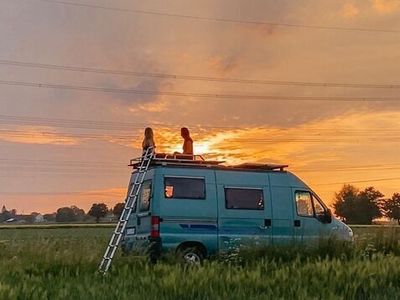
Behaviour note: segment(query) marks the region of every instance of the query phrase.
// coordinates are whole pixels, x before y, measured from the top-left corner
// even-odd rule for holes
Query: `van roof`
[[[150,166],[173,167],[200,168],[210,168],[222,170],[247,171],[275,171],[284,172],[288,165],[284,164],[272,164],[250,163],[244,163],[236,165],[225,165],[223,161],[210,160],[206,160],[201,156],[198,155],[194,156],[180,158],[173,155],[169,156],[161,157],[158,155],[151,160]],[[136,169],[139,167],[141,158],[137,158],[131,160],[129,165]]]

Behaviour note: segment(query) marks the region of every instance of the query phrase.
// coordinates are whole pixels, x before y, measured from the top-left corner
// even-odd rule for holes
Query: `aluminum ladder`
[[[104,274],[106,274],[110,267],[115,254],[118,247],[121,241],[122,236],[124,232],[130,216],[132,212],[136,206],[137,200],[148,169],[152,160],[154,156],[154,147],[149,147],[143,154],[137,166],[137,171],[135,179],[132,185],[128,196],[125,201],[125,205],[118,222],[115,228],[108,245],[99,267],[99,271]]]

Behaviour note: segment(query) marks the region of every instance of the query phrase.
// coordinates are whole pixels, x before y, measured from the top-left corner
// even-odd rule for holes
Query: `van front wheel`
[[[179,256],[179,257],[185,264],[192,265],[200,265],[204,259],[204,255],[202,251],[196,247],[191,247],[182,249],[178,252]]]

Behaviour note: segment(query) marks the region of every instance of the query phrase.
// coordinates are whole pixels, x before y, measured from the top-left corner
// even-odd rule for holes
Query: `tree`
[[[73,222],[82,221],[85,215],[84,210],[80,209],[79,208],[75,206],[70,206],[72,207],[63,207],[58,209],[56,215],[56,222]]]
[[[387,200],[382,202],[382,206],[383,214],[387,217],[391,219],[397,220],[397,221],[400,226],[400,193],[395,193],[391,198]]]
[[[335,201],[333,205],[336,215],[342,218],[346,223],[353,224],[371,224],[373,219],[382,216],[379,206],[384,195],[378,191],[373,187],[369,187],[362,191],[360,191],[355,187],[351,185],[344,185],[341,191],[335,194]]]
[[[49,214],[45,214],[43,215],[44,219],[48,222],[55,222],[56,220],[56,213],[51,213]]]
[[[125,203],[118,203],[114,206],[113,210],[113,214],[119,218],[120,217],[125,206]]]
[[[79,208],[76,206],[71,206],[71,208],[75,217],[75,221],[79,221],[80,222],[84,220],[85,216],[85,212],[84,210]]]
[[[335,210],[335,214],[343,219],[347,224],[352,218],[355,214],[355,205],[359,191],[358,189],[351,185],[344,185],[342,189],[337,193],[335,195],[335,201],[333,206]]]
[[[360,192],[358,196],[359,201],[357,202],[357,206],[356,210],[357,212],[358,220],[357,220],[359,224],[372,224],[373,219],[381,217],[382,215],[380,208],[380,204],[382,203],[384,195],[373,187],[367,187],[365,190]]]
[[[2,222],[14,217],[16,216],[11,213],[15,211],[16,214],[16,210],[11,210],[11,212],[6,209],[5,205],[3,205],[1,210],[0,217],[0,222]]]
[[[75,220],[75,216],[73,210],[69,207],[62,207],[57,210],[56,217],[56,222],[74,222]]]
[[[100,218],[104,217],[106,216],[108,212],[108,208],[106,204],[102,203],[97,203],[93,204],[88,213],[90,215],[96,218],[96,223],[99,223]]]

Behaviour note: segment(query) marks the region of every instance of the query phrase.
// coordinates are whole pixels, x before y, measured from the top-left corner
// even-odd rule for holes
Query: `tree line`
[[[352,185],[344,185],[342,189],[335,194],[335,200],[333,204],[335,215],[342,219],[345,222],[349,224],[372,224],[373,220],[378,218],[385,217],[389,219],[396,220],[400,226],[400,193],[394,193],[391,198],[387,198],[379,191],[373,187],[368,187],[363,190],[361,190]]]
[[[118,203],[111,209],[104,203],[94,203],[89,210],[85,216],[84,210],[79,208],[75,206],[59,208],[56,213],[55,220],[57,222],[74,222],[85,221],[86,217],[91,217],[95,218],[96,223],[99,223],[100,219],[105,217],[109,214],[113,219],[113,217],[118,218],[121,214],[124,207],[124,203]]]
[[[55,213],[47,214],[42,215],[42,221],[49,222],[71,223],[74,222],[89,222],[94,220],[98,223],[103,218],[110,215],[110,221],[117,219],[121,214],[124,207],[124,203],[117,203],[113,208],[109,208],[105,203],[94,203],[91,207],[87,213],[82,209],[76,206],[64,207],[59,208]],[[23,221],[29,223],[35,223],[37,216],[41,215],[40,213],[34,212],[28,215],[17,214],[17,211],[14,209],[9,210],[3,205],[2,209],[0,213],[0,222],[14,222]]]

